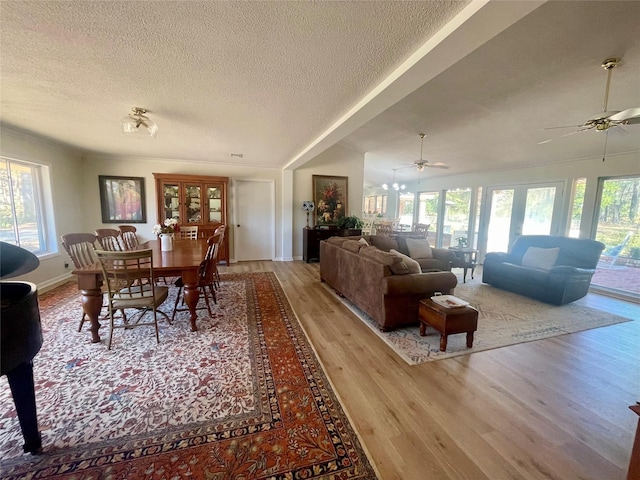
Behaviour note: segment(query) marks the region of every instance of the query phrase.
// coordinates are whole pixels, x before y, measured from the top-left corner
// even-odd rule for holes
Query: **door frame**
[[[562,226],[563,216],[562,214],[564,205],[566,201],[566,182],[561,180],[554,181],[519,184],[496,185],[488,186],[483,189],[482,202],[478,244],[479,256],[479,263],[483,263],[486,252],[488,241],[488,230],[491,211],[491,206],[492,192],[495,190],[501,190],[514,189],[514,196],[509,233],[508,248],[510,250],[517,237],[520,236],[524,222],[527,192],[530,189],[535,188],[556,187],[556,192],[551,220],[550,235],[559,235],[563,230]]]

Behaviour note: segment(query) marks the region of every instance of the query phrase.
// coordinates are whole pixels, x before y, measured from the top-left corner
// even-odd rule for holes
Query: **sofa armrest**
[[[520,264],[520,261],[514,256],[508,253],[502,252],[490,252],[485,255],[484,262],[485,264],[494,262],[499,263],[507,263]]]
[[[434,258],[441,261],[447,265],[449,265],[454,260],[455,256],[455,252],[451,250],[447,249],[439,248],[432,248],[431,249],[433,257]]]
[[[457,284],[457,277],[452,272],[437,272],[388,276],[383,278],[383,294],[388,295],[423,295],[425,299],[437,291],[448,294],[454,290]]]
[[[551,275],[567,277],[568,276],[591,276],[595,273],[595,269],[588,269],[576,267],[565,265],[553,266],[549,271],[550,276]]]

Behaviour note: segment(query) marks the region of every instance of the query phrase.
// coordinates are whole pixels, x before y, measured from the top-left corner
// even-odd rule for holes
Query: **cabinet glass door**
[[[216,222],[223,223],[222,211],[223,211],[222,199],[222,195],[221,188],[217,186],[207,186],[207,199],[208,203],[207,207],[208,217],[208,222],[212,223]]]
[[[173,218],[180,221],[180,213],[179,208],[180,204],[179,191],[179,184],[163,184],[164,206],[164,219]]]
[[[201,189],[200,185],[193,185],[187,184],[185,190],[186,223],[201,223],[202,216],[201,211]]]

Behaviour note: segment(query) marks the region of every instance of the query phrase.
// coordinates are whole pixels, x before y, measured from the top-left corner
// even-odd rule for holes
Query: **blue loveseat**
[[[531,235],[517,237],[509,253],[493,252],[486,254],[483,265],[483,282],[498,288],[510,291],[551,304],[560,305],[574,301],[586,295],[601,253],[605,245],[598,241],[556,236]]]

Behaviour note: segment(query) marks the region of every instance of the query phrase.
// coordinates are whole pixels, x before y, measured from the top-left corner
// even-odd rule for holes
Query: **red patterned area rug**
[[[111,352],[104,345],[108,327],[101,328],[102,343],[91,344],[87,325],[79,334],[80,297],[73,283],[44,294],[39,300],[45,344],[33,361],[39,426],[43,442],[42,455],[22,454],[23,442],[6,378],[0,378],[0,474],[3,479],[34,478],[97,479],[278,479],[301,478],[326,479],[373,479],[377,477],[274,273],[261,273],[224,275],[212,316],[199,309],[198,332],[190,332],[187,312],[182,312],[171,325],[160,315],[160,345],[155,340],[152,326],[116,331]],[[162,309],[170,313],[177,292],[173,291]]]

